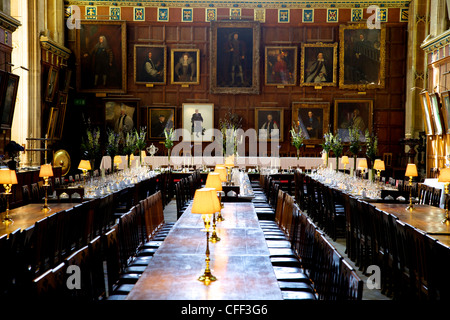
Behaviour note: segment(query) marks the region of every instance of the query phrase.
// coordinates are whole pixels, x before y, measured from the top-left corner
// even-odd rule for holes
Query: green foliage
[[[81,147],[82,157],[85,159],[94,159],[100,156],[100,130],[99,128],[95,128],[93,129],[88,129],[86,130],[86,134],[83,138],[82,136]]]
[[[368,129],[365,133],[366,145],[366,153],[367,157],[373,161],[375,160],[378,150],[378,139],[376,135],[374,133],[370,134]]]

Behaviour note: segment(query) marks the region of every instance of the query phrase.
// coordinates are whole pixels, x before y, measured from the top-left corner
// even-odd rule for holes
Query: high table
[[[144,272],[127,297],[128,300],[253,300],[281,300],[282,296],[269,256],[269,251],[252,203],[225,203],[221,213],[225,220],[217,224],[217,233],[221,240],[216,243],[209,243],[212,274],[218,279],[207,286],[196,279],[203,274],[205,267],[206,235],[201,215],[190,213],[190,206],[182,215],[155,254]]]
[[[411,212],[405,209],[409,204],[387,203],[372,203],[372,205],[385,212],[395,216],[400,220],[406,223],[431,235],[450,235],[450,224],[440,222],[445,218],[445,210],[434,206],[418,204],[414,205],[415,209]]]
[[[38,203],[34,203],[23,206],[10,210],[9,215],[13,220],[13,224],[5,223],[0,223],[0,236],[11,233],[13,231],[19,228],[22,230],[27,228],[33,225],[38,221],[45,217],[64,210],[69,209],[80,203],[76,203],[63,202],[61,203],[49,203],[50,210],[46,213],[42,210],[43,204]],[[3,216],[6,213],[2,213]]]

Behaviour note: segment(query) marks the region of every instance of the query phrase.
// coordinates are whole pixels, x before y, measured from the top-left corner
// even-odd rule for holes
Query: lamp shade
[[[91,170],[91,168],[90,161],[86,160],[81,160],[79,164],[78,169],[83,170]]]
[[[220,173],[214,172],[210,172],[207,177],[205,185],[205,188],[213,188],[217,191],[222,191],[222,180],[220,176]]]
[[[358,164],[358,168],[368,168],[367,161],[367,159],[363,158],[359,160]]]
[[[214,171],[215,173],[219,173],[220,174],[220,178],[222,182],[227,181],[227,172],[225,167],[216,167]]]
[[[193,202],[191,210],[191,213],[196,214],[203,214],[210,215],[220,211],[221,207],[220,202],[215,189],[211,188],[202,188],[196,190],[194,196]]]
[[[129,158],[130,156],[130,160],[134,160],[134,154],[130,154]]]
[[[40,170],[39,177],[51,177],[53,176],[53,172],[51,164],[43,164],[42,166],[41,164]]]
[[[114,164],[120,164],[122,163],[122,159],[121,156],[117,155],[114,157]]]
[[[385,165],[383,160],[377,159],[376,159],[374,163],[374,165],[373,169],[380,170],[384,171],[385,169]]]
[[[16,184],[18,183],[16,174],[15,170],[3,169],[1,169],[0,172],[0,184]]]
[[[342,156],[341,161],[342,164],[349,164],[349,160],[348,156]]]
[[[409,163],[411,164],[408,164],[406,169],[405,176],[412,177],[418,176],[418,174],[417,169],[415,164]]]
[[[233,155],[226,157],[225,162],[225,167],[234,167],[234,155]]]
[[[450,168],[443,168],[445,169],[441,169],[440,172],[438,179],[438,182],[443,182],[445,183],[450,182]]]

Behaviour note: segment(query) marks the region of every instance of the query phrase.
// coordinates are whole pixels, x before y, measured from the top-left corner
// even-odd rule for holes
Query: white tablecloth
[[[277,158],[267,157],[237,157],[235,161],[236,167],[243,168],[254,166],[259,166],[260,168],[269,167],[284,169],[288,169],[291,167],[301,166],[308,170],[315,168],[323,164],[323,159],[319,157],[300,157],[297,161],[297,157],[281,157]],[[170,159],[171,165],[176,168],[180,168],[186,166],[203,166],[201,165],[211,166],[224,163],[224,157],[210,157],[172,156]],[[168,165],[168,156],[146,156],[144,159],[144,163],[155,168]],[[101,163],[100,168],[105,169],[111,168],[111,158],[108,156],[104,156]],[[122,162],[119,166],[119,170],[126,168],[127,162],[127,156],[121,156]],[[336,158],[329,158],[329,166],[336,168]],[[131,166],[136,166],[139,162],[139,157],[136,156],[134,160],[131,161]],[[349,170],[353,167],[353,158],[351,158],[349,164],[347,164],[346,169]],[[339,169],[344,169],[344,165],[339,160]]]

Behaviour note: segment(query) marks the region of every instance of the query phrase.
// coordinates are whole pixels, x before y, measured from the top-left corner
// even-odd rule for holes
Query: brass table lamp
[[[82,172],[83,173],[84,183],[86,183],[86,179],[87,171],[91,170],[90,160],[81,160],[78,167]]]
[[[114,166],[113,167],[118,170],[119,169],[119,165],[122,163],[122,159],[120,155],[115,155],[117,156],[114,156],[113,162]],[[117,165],[117,169],[116,167]]]
[[[377,159],[376,159],[374,163],[373,169],[377,170],[377,179],[379,183],[381,179],[380,174],[381,176],[381,171],[384,171],[385,169],[385,165],[383,160]]]
[[[2,220],[3,223],[13,223],[13,219],[9,216],[9,197],[11,194],[11,189],[13,184],[17,184],[18,183],[16,174],[15,170],[4,169],[0,169],[0,184],[3,184],[5,191],[4,193],[6,198],[6,209],[4,218]]]
[[[202,214],[203,219],[206,233],[206,253],[205,251],[206,259],[205,257],[206,267],[204,273],[197,279],[202,282],[206,285],[209,285],[212,281],[216,281],[218,279],[211,273],[210,266],[210,260],[209,239],[210,223],[212,214],[220,210],[220,203],[216,193],[216,190],[212,188],[202,188],[196,190],[194,196],[193,205],[192,203],[191,213],[196,214]]]
[[[50,207],[48,205],[48,188],[49,186],[48,179],[53,176],[53,172],[51,164],[45,164],[41,165],[40,170],[39,177],[43,178],[44,182],[43,186],[45,190],[45,194],[44,203],[42,210],[46,213],[50,211]]]
[[[227,185],[231,185],[232,184],[231,177],[232,179],[231,174],[232,169],[234,166],[234,155],[233,155],[226,157],[224,166],[226,167],[227,171]]]
[[[414,206],[412,202],[412,181],[413,177],[418,176],[417,168],[415,164],[411,163],[410,162],[407,166],[405,174],[406,177],[409,177],[409,182],[410,194],[409,196],[410,202],[408,207],[406,207],[406,210],[410,211],[410,212],[414,210]]]
[[[438,182],[440,182],[444,183],[444,191],[445,195],[448,195],[448,188],[450,181],[450,168],[445,168],[440,170],[440,173],[438,178]],[[448,211],[447,201],[445,201],[445,216],[443,220],[442,219],[442,223],[449,223],[450,221]]]
[[[358,165],[359,170],[360,168],[361,174],[361,178],[364,179],[364,175],[365,169],[369,168],[368,167],[367,163],[367,159],[365,158],[363,158],[359,160]]]
[[[205,185],[205,188],[211,188],[215,189],[217,194],[218,194],[219,199],[219,203],[221,201],[221,197],[220,196],[222,189],[222,182],[220,178],[220,173],[210,172],[207,177]],[[220,239],[217,235],[216,230],[216,220],[215,213],[213,213],[213,232],[211,236],[210,241],[214,243],[218,241],[220,241]],[[218,216],[217,221],[223,221],[223,217],[221,217],[220,212],[221,214],[222,203],[219,210],[220,220]]]
[[[341,161],[341,162],[344,166],[344,174],[345,172],[347,163],[348,164],[349,164],[349,160],[348,156],[342,156]]]

